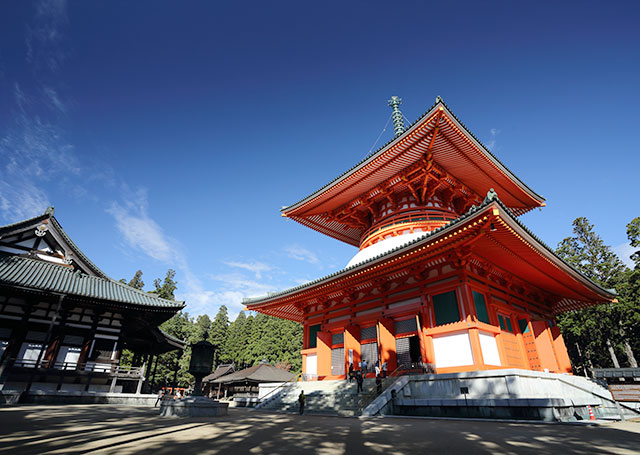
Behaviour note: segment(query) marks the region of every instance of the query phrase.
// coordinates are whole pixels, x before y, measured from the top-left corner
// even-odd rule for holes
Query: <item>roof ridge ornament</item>
[[[487,193],[487,194],[483,202],[484,203],[488,203],[495,200],[498,200],[498,196],[494,189],[492,187]]]
[[[393,96],[388,100],[388,104],[393,110],[392,117],[394,129],[394,138],[400,136],[404,131],[404,126],[403,115],[399,108],[402,101],[398,96]]]
[[[55,211],[54,206],[50,206],[45,210],[44,215],[46,215],[53,216]]]

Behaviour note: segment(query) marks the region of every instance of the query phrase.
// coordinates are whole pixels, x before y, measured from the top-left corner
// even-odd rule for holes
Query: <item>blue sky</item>
[[[84,252],[111,277],[128,279],[140,268],[148,287],[169,268],[176,269],[180,295],[191,314],[215,314],[222,303],[228,305],[233,318],[241,308],[241,298],[281,290],[342,269],[356,249],[282,218],[278,210],[315,191],[368,154],[391,114],[386,102],[391,95],[401,96],[403,113],[411,123],[441,96],[468,128],[529,186],[547,199],[547,208],[524,215],[521,220],[551,247],[570,234],[572,220],[583,215],[595,224],[597,232],[626,259],[626,224],[640,213],[638,193],[640,102],[639,76],[640,8],[636,2],[443,2],[262,2],[150,1],[75,2],[71,1],[3,2],[0,8],[0,223],[5,224],[42,213],[48,205],[55,205],[57,218]],[[375,148],[392,138],[389,125]]]

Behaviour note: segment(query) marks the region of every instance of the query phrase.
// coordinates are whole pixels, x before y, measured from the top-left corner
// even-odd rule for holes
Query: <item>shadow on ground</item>
[[[593,453],[635,455],[640,454],[640,422],[629,422],[603,426],[577,426],[389,418],[365,420],[325,416],[278,414],[231,409],[229,416],[214,418],[160,418],[155,409],[94,405],[73,405],[69,406],[21,406],[0,408],[0,453],[23,454],[176,454],[180,455],[235,454],[249,453],[254,454],[405,454],[423,452],[452,454],[461,453],[486,454],[580,454]]]

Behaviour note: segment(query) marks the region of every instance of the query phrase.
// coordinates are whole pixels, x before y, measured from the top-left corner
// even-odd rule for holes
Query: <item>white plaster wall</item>
[[[459,366],[473,365],[474,361],[469,336],[467,332],[449,335],[433,337],[436,364],[436,368],[452,367]]]
[[[483,357],[484,363],[488,365],[492,365],[501,366],[500,358],[494,334],[479,332],[480,343]]]
[[[305,374],[310,375],[317,375],[317,355],[315,354],[311,354],[306,356],[306,365]]]

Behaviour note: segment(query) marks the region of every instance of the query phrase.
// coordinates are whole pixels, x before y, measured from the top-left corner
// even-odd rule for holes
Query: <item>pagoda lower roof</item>
[[[368,199],[375,196],[376,186],[384,182],[391,183],[400,191],[404,187],[398,174],[423,159],[426,153],[431,152],[436,165],[465,186],[471,194],[484,195],[492,187],[501,195],[502,203],[518,216],[534,208],[544,206],[544,198],[533,191],[526,185],[485,147],[457,118],[439,97],[435,104],[403,133],[338,177],[312,194],[293,204],[282,209],[282,215],[293,219],[315,230],[353,245],[358,245],[363,231],[328,219],[323,215],[361,198]]]
[[[567,263],[523,225],[503,202],[490,193],[480,206],[471,208],[468,212],[446,225],[385,253],[305,284],[261,297],[243,299],[246,309],[300,322],[304,320],[304,302],[336,293],[348,288],[356,288],[381,277],[391,276],[420,262],[425,262],[463,245],[471,246],[474,256],[554,296],[551,310],[555,314],[588,307],[595,304],[614,301],[616,297],[615,291],[605,289],[593,282]]]

